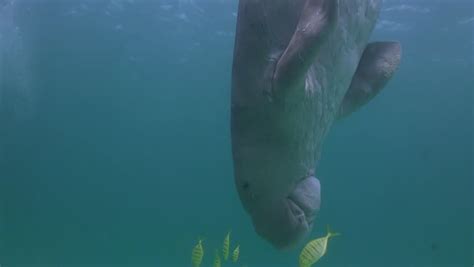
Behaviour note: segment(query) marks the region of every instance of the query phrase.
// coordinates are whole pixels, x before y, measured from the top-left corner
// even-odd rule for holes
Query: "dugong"
[[[397,69],[401,59],[401,45],[397,42],[368,42],[381,9],[381,0],[239,0],[232,71],[231,106],[231,137],[235,184],[243,207],[250,214],[256,233],[278,249],[292,248],[308,235],[312,228],[321,203],[321,187],[316,175],[323,140],[334,122],[339,118],[345,117],[371,100],[385,85]]]

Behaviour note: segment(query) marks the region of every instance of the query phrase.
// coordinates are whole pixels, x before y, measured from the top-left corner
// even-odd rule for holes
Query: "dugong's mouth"
[[[318,179],[312,176],[302,180],[298,183],[294,191],[287,197],[290,208],[295,217],[303,219],[307,223],[310,228],[320,207],[320,183]]]
[[[280,249],[289,248],[300,242],[311,230],[317,213],[320,207],[320,185],[319,180],[312,176],[304,179],[298,183],[292,193],[282,199],[270,201],[256,210],[252,211],[252,217],[255,228],[259,235],[270,242],[276,247]]]
[[[291,196],[290,195],[287,199],[289,211],[290,211],[296,221],[301,224],[306,224],[308,228],[309,227],[313,227],[312,226],[315,216],[314,212],[313,212],[309,210],[304,207],[304,203],[301,202],[296,199],[296,200]]]

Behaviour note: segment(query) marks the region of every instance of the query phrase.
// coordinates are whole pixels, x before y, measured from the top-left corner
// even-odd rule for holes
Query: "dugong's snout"
[[[280,249],[290,248],[298,243],[311,231],[315,217],[320,209],[320,184],[319,180],[311,176],[300,181],[291,193],[286,196],[260,200],[258,204],[249,210],[257,233],[262,237],[270,242],[276,247]]]

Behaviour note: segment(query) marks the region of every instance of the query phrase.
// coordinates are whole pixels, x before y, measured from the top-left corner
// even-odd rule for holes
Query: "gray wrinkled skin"
[[[275,93],[274,75],[277,63],[288,45],[298,23],[306,0],[240,0],[238,14],[233,67],[231,111],[231,127],[235,182],[242,203],[246,211],[250,214],[257,233],[278,248],[290,248],[308,235],[313,226],[315,217],[320,207],[321,195],[319,182],[315,177],[316,165],[319,159],[323,140],[338,115],[342,101],[350,85],[379,14],[381,0],[338,0],[335,16],[335,22],[316,43],[317,53],[311,61],[309,69],[305,69],[303,82],[284,83],[281,94]]]

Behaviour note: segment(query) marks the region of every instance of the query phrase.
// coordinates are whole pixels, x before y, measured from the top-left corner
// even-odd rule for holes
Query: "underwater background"
[[[250,218],[243,210],[234,187],[230,145],[230,84],[237,6],[238,0],[0,0],[0,266],[191,266],[191,250],[199,238],[204,238],[204,266],[212,266],[214,249],[219,248],[226,233],[232,229],[231,244],[241,244],[239,266],[296,266],[302,245],[290,251],[277,251],[254,232]],[[395,76],[378,96],[362,109],[334,125],[324,145],[317,175],[322,184],[322,205],[311,238],[324,236],[328,224],[343,235],[331,239],[327,255],[315,265],[323,267],[342,266],[474,266],[473,122],[474,0],[385,0],[372,40],[399,40],[403,47],[402,63]]]

